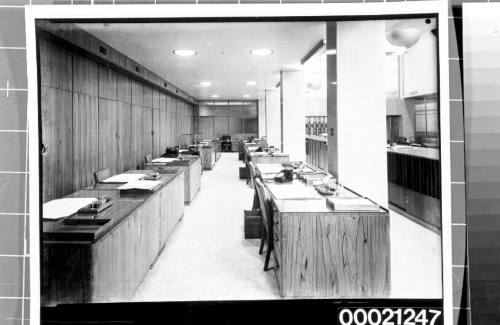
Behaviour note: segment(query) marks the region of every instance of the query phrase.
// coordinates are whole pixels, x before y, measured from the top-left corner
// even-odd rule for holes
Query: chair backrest
[[[263,222],[267,230],[269,236],[272,236],[272,214],[271,210],[269,193],[268,192],[259,178],[255,178],[255,187],[258,196],[261,214],[262,214]]]
[[[151,163],[152,161],[152,155],[150,154],[148,154],[144,156],[145,162],[147,164]]]
[[[104,180],[110,177],[110,172],[109,168],[106,168],[95,171],[93,174],[95,183],[100,183]]]
[[[256,177],[256,172],[255,165],[251,160],[249,163],[248,161],[248,165],[250,176],[250,183],[252,187],[255,187],[254,180]]]

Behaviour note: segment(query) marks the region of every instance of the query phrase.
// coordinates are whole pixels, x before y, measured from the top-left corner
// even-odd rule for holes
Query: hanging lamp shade
[[[421,29],[413,27],[407,27],[403,28],[397,28],[390,31],[385,34],[388,40],[392,45],[404,47],[409,48],[413,46],[419,39],[422,33]]]

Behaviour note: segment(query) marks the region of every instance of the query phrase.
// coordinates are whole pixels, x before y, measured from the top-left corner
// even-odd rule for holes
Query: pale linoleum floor
[[[259,240],[245,240],[243,228],[243,210],[251,207],[254,192],[244,181],[238,179],[238,167],[243,165],[238,159],[237,153],[223,153],[213,170],[203,172],[201,183],[201,189],[191,204],[185,207],[184,216],[169,239],[164,250],[133,297],[133,301],[171,301],[280,299],[277,285],[272,271],[263,272],[264,257],[258,254]],[[440,236],[395,213],[391,213],[391,297],[441,298],[441,251]]]

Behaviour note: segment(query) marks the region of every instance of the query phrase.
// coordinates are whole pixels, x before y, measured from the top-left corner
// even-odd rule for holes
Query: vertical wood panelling
[[[99,168],[109,168],[112,175],[115,174],[119,171],[117,162],[119,161],[118,152],[118,146],[117,129],[118,121],[117,102],[101,98],[99,98]]]
[[[178,133],[190,133],[192,129],[192,107],[149,86],[98,63],[64,49],[48,40],[41,38],[40,45],[40,71],[42,83],[42,138],[49,150],[44,156],[44,170],[43,181],[44,201],[60,197],[87,186],[93,184],[93,172],[101,168],[109,168],[113,174],[132,169],[143,168],[145,155],[150,153],[154,157],[161,155],[167,146],[176,145]]]
[[[72,93],[67,91],[49,87],[41,87],[41,116],[44,126],[42,129],[42,143],[46,146],[47,152],[42,156],[43,172],[43,202],[58,198],[73,191],[73,154],[72,149],[73,145],[72,140]]]
[[[93,184],[93,172],[98,169],[98,104],[98,97],[83,94],[73,93],[73,134],[78,135],[73,137],[73,180],[75,189],[79,189]]]
[[[132,105],[126,102],[122,102],[117,102],[117,107],[118,133],[117,131],[118,138],[117,142],[118,148],[118,172],[123,172],[130,169],[134,169],[136,167],[134,162],[131,158],[133,154],[131,151],[132,127]]]

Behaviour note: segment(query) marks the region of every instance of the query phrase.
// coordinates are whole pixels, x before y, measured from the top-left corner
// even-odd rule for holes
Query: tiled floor
[[[177,227],[156,264],[146,277],[132,300],[137,301],[218,300],[279,299],[278,288],[272,273],[263,271],[263,257],[258,254],[258,240],[245,240],[243,233],[243,210],[251,207],[253,193],[244,181],[238,179],[238,166],[242,163],[237,160],[237,154],[223,154],[213,170],[203,172],[201,190],[190,206],[186,206],[184,218]],[[391,255],[392,297],[441,298],[441,256],[440,236],[397,214],[391,214]]]

